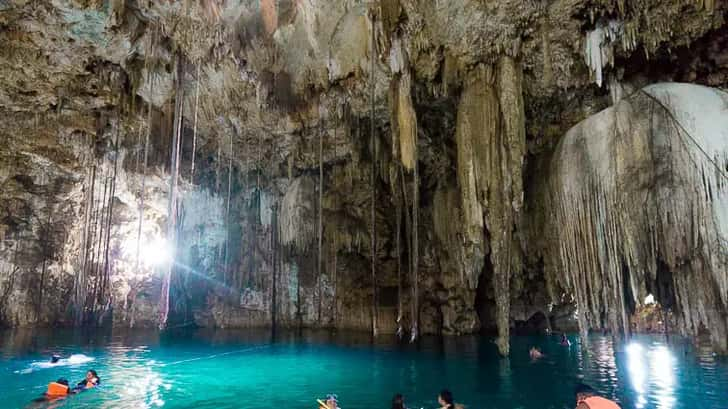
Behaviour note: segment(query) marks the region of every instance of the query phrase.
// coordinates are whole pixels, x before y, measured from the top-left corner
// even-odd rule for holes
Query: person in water
[[[100,379],[97,374],[95,370],[91,369],[87,371],[84,379],[77,383],[76,387],[72,388],[74,392],[82,391],[88,389],[98,386],[100,383]]]
[[[69,385],[69,382],[64,378],[60,378],[54,382],[49,383],[46,391],[42,396],[33,400],[33,402],[37,403],[46,402],[54,402],[66,398],[69,394],[73,393]]]
[[[578,383],[575,389],[575,393],[577,405],[575,409],[622,409],[619,405],[613,401],[599,396],[595,390],[588,385],[582,383]]]
[[[563,346],[569,346],[571,345],[569,340],[568,339],[565,334],[562,334],[561,336],[560,345]]]
[[[394,409],[407,409],[405,405],[403,395],[399,394],[396,394],[393,398],[391,408]]]
[[[322,406],[318,409],[341,409],[338,405],[338,396],[335,394],[328,394],[325,399],[323,403],[325,403],[325,407]]]
[[[529,355],[531,359],[536,360],[541,358],[545,355],[540,351],[540,349],[536,347],[532,347],[529,351]]]
[[[444,388],[438,395],[438,404],[440,405],[440,409],[463,409],[462,405],[454,403],[454,400],[452,392]]]

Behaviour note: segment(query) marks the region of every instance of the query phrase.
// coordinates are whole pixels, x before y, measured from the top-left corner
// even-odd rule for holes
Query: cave
[[[639,332],[668,333],[728,354],[728,3],[715,1],[576,1],[270,0],[56,0],[52,1],[0,0],[0,259],[0,327],[7,331],[55,329],[103,334],[152,333],[162,337],[179,330],[210,331],[287,331],[335,334],[356,333],[424,348],[435,338],[455,349],[467,339],[490,339],[499,356],[508,357],[522,339],[560,333],[588,342],[591,335],[608,334],[623,343]]]

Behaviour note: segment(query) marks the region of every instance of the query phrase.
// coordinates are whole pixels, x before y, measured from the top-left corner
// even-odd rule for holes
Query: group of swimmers
[[[621,409],[620,406],[613,401],[600,396],[593,388],[583,383],[577,384],[574,392],[576,400],[576,409]],[[439,409],[464,409],[464,406],[454,402],[453,394],[449,390],[445,389],[438,394],[437,399],[439,405]],[[336,394],[331,394],[326,397],[325,401],[319,400],[319,409],[341,409],[338,405],[338,398]],[[402,394],[397,394],[392,398],[391,409],[408,409]]]
[[[449,390],[445,389],[438,394],[437,400],[441,409],[464,409],[462,405],[454,403],[453,395]],[[318,400],[319,405],[319,409],[341,409],[338,405],[338,396],[334,394],[328,394],[325,400]],[[408,409],[402,394],[397,394],[392,398],[391,409]]]
[[[68,381],[66,378],[60,378],[54,382],[50,382],[44,395],[35,401],[56,400],[64,398],[69,395],[79,393],[96,387],[101,383],[100,378],[94,369],[89,369],[86,373],[84,379],[76,383],[72,388]],[[58,363],[61,358],[59,355],[54,354],[51,358],[50,363],[54,364]]]

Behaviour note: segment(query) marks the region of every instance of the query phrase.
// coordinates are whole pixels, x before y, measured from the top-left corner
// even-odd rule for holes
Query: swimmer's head
[[[335,394],[328,394],[326,398],[326,403],[329,409],[336,409],[338,406],[338,396]]]
[[[87,382],[100,383],[100,380],[95,370],[91,369],[87,371],[85,378]]]
[[[452,393],[449,390],[445,389],[439,393],[438,398],[438,403],[442,406],[446,406],[453,405],[454,401]]]
[[[591,396],[596,396],[596,391],[592,387],[583,383],[578,383],[576,386],[574,391],[577,402],[578,402]]]
[[[53,354],[51,357],[51,358],[50,362],[55,364],[56,363],[61,359],[60,355],[56,354]]]

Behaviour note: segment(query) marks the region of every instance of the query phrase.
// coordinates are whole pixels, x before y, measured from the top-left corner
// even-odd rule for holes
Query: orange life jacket
[[[46,393],[46,395],[55,397],[68,395],[70,390],[69,386],[65,385],[55,382],[51,382],[48,386]]]
[[[620,406],[611,400],[602,397],[596,396],[592,396],[582,400],[578,402],[583,403],[587,405],[591,409],[621,409]]]

